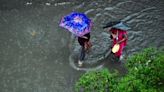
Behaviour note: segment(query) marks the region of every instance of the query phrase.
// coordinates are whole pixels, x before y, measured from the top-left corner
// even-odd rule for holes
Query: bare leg
[[[85,47],[83,45],[81,48],[80,58],[78,62],[79,66],[82,66],[85,56]]]

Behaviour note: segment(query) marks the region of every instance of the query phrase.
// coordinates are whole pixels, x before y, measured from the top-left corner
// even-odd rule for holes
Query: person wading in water
[[[84,36],[80,37],[78,37],[78,41],[81,47],[80,57],[78,61],[79,66],[82,66],[85,56],[86,53],[92,45],[90,41],[90,33],[85,34]]]
[[[122,59],[122,55],[124,47],[127,45],[127,38],[128,40],[127,35],[127,29],[129,28],[124,25],[123,24],[121,21],[113,21],[115,22],[110,22],[105,26],[102,28],[107,28],[107,30],[111,35],[111,39],[113,40],[112,49],[115,45],[119,45],[119,47],[117,51],[116,52],[112,52],[118,59],[118,60]]]

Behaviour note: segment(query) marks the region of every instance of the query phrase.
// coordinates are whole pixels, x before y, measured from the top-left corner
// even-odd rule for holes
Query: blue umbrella
[[[92,24],[91,20],[85,15],[85,14],[81,13],[74,12],[68,15],[63,17],[60,23],[60,26],[65,28],[71,32],[71,33],[75,34],[75,35],[80,37],[90,32],[90,31]]]

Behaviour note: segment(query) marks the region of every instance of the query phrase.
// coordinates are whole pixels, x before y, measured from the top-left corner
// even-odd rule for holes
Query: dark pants
[[[81,46],[80,59],[80,61],[83,61],[85,57],[85,47],[83,46]]]

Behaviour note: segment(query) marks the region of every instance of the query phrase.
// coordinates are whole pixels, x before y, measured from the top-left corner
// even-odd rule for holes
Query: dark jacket
[[[88,42],[90,39],[90,33],[86,33],[88,34],[83,35],[89,39],[81,38],[82,37],[78,37],[78,41],[81,46],[84,46],[85,42]]]

